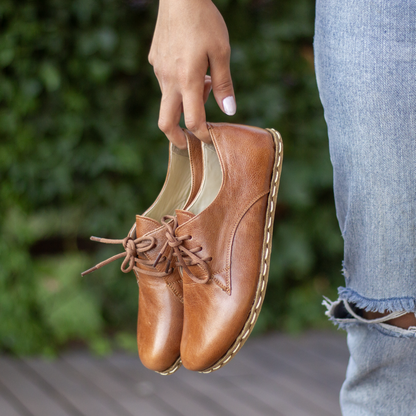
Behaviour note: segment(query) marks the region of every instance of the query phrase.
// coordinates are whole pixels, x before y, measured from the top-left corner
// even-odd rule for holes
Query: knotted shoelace
[[[183,244],[184,241],[193,239],[191,235],[186,235],[178,237],[174,234],[178,225],[177,217],[167,215],[162,218],[161,223],[166,227],[166,241],[162,248],[153,265],[156,266],[161,259],[161,257],[168,245],[172,248],[171,249],[167,258],[167,263],[166,270],[170,267],[173,255],[176,258],[180,265],[187,273],[192,280],[196,283],[207,283],[210,278],[210,269],[207,262],[212,260],[212,257],[199,257],[196,253],[202,251],[202,247],[195,247],[191,249],[187,249]],[[198,264],[205,272],[203,277],[197,277],[190,271],[188,266],[193,266]]]
[[[154,271],[146,270],[146,274],[156,277],[165,277],[173,272],[171,265],[174,256],[192,280],[197,283],[207,283],[210,277],[210,270],[207,262],[213,259],[209,257],[200,258],[196,253],[201,251],[203,247],[197,247],[188,249],[182,245],[184,241],[192,239],[192,236],[188,235],[177,237],[174,232],[178,226],[177,218],[173,216],[164,216],[161,222],[166,229],[166,241],[156,258],[154,261],[138,257],[156,246],[156,241],[154,237],[150,236],[145,236],[134,239],[128,236],[123,239],[109,239],[91,236],[90,240],[108,244],[123,244],[125,251],[109,258],[99,263],[93,267],[81,273],[82,277],[116,260],[124,257],[121,267],[122,272],[127,273],[132,270],[143,271],[137,268],[139,264],[155,268],[157,264],[167,261],[166,267],[164,271],[159,271],[155,269]],[[192,274],[188,266],[198,265],[205,271],[204,278],[199,278]],[[167,258],[163,254],[169,245],[170,248]]]
[[[141,264],[150,267],[154,266],[152,261],[138,257],[139,253],[144,253],[155,247],[156,243],[155,238],[151,236],[146,236],[134,239],[128,236],[123,239],[108,239],[97,237],[91,237],[90,240],[108,244],[122,244],[125,250],[125,252],[120,253],[109,258],[99,263],[93,267],[80,274],[83,276],[90,273],[116,260],[124,257],[121,267],[121,271],[127,273],[134,269],[137,269],[136,265]],[[165,272],[156,271],[146,271],[147,274],[157,277],[164,277],[172,272],[171,271]]]

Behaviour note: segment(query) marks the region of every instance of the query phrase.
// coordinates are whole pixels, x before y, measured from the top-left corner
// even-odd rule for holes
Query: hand
[[[230,60],[230,46],[227,28],[221,15],[211,0],[160,0],[158,16],[151,48],[149,55],[149,62],[153,67],[162,92],[162,96],[158,126],[174,144],[181,148],[186,148],[186,140],[183,132],[179,126],[180,116],[184,113],[186,127],[196,135],[201,141],[210,142],[210,137],[207,129],[204,104],[208,97],[211,87],[216,100],[222,111],[229,115],[233,115],[236,110],[235,100],[229,64]],[[209,66],[211,77],[206,76]]]

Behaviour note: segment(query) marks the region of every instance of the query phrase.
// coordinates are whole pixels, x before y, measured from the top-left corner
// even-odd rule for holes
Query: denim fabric
[[[340,397],[344,416],[378,415],[416,415],[416,330],[402,330],[384,323],[366,324],[349,317],[336,316],[337,306],[342,299],[366,310],[416,312],[416,0],[317,0],[315,39],[315,59],[318,86],[328,128],[331,159],[334,172],[334,191],[337,215],[344,241],[344,274],[347,287],[339,288],[339,302],[329,307],[331,318],[347,329],[351,356],[347,377]],[[405,403],[398,403],[389,392],[389,385],[396,392],[403,390],[400,397]]]
[[[343,385],[341,393],[341,407],[344,416],[416,416],[416,384],[415,379],[416,369],[415,358],[416,343],[415,338],[411,339],[385,336],[377,331],[371,330],[364,326],[359,325],[348,328],[348,344],[351,356],[348,367],[346,380]]]

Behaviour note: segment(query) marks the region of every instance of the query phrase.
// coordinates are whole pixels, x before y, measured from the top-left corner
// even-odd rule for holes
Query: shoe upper
[[[124,258],[121,269],[125,273],[134,270],[139,287],[139,301],[137,331],[138,349],[142,363],[150,369],[169,375],[179,367],[180,345],[183,323],[183,287],[182,280],[171,253],[171,248],[167,243],[166,228],[170,225],[159,222],[165,215],[174,214],[176,209],[184,209],[192,202],[200,187],[203,176],[203,168],[201,143],[191,132],[185,131],[187,142],[187,150],[180,150],[172,144],[169,145],[169,161],[165,183],[154,203],[143,214],[136,217],[136,221],[126,238],[118,240],[91,237],[92,240],[109,244],[122,244],[125,251],[102,262],[82,273],[83,276],[115,260]]]
[[[138,215],[136,221],[136,235],[153,237],[155,242],[154,247],[141,255],[151,262],[155,262],[160,253],[162,254],[161,261],[155,266],[143,264],[138,264],[134,271],[137,279],[139,291],[139,298],[137,328],[137,339],[139,356],[142,362],[146,367],[155,371],[162,372],[171,367],[178,359],[180,352],[180,345],[183,322],[183,291],[182,280],[178,269],[167,265],[166,259],[169,253],[170,247],[164,247],[166,239],[164,227],[159,223],[146,217]],[[161,276],[153,276],[155,270],[161,273]]]
[[[193,200],[199,189],[203,174],[201,142],[190,132],[186,132],[188,146],[188,150],[183,151],[170,144],[170,154],[167,174],[164,186],[154,203],[143,215],[137,215],[135,224],[130,233],[133,238],[152,237],[155,245],[149,250],[139,255],[146,262],[139,262],[134,269],[138,283],[139,291],[139,302],[137,328],[137,336],[139,356],[143,364],[148,368],[162,373],[173,366],[180,356],[180,345],[183,323],[183,286],[181,276],[176,266],[174,257],[169,263],[168,259],[171,249],[166,243],[166,229],[159,221],[165,215],[174,213],[176,208],[185,208]],[[155,277],[155,272],[160,274]]]
[[[198,206],[198,198],[203,199],[203,195],[198,195],[186,211],[178,209],[177,216],[179,225],[175,232],[177,237],[190,236],[183,243],[184,248],[195,253],[199,258],[212,259],[206,261],[208,267],[204,267],[190,258],[186,258],[187,267],[183,268],[184,302],[184,324],[181,343],[181,358],[185,367],[192,370],[203,370],[212,365],[226,353],[244,326],[254,301],[262,264],[261,258],[264,238],[267,204],[275,158],[275,150],[273,138],[268,131],[252,127],[224,124],[210,124],[209,129],[217,154],[222,174],[222,180],[217,194],[206,208],[199,212],[193,213],[193,208]]]

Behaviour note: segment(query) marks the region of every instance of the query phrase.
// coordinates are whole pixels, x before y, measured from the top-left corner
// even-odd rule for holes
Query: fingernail
[[[235,100],[233,96],[229,96],[224,99],[222,103],[223,103],[223,108],[225,113],[230,116],[234,115],[236,112],[236,105]]]

